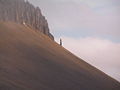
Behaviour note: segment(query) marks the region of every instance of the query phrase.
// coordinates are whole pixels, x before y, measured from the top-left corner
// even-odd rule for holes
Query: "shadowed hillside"
[[[0,90],[120,90],[120,83],[113,79],[108,76],[102,72],[88,64],[82,60],[78,58],[68,51],[50,39],[45,35],[30,28],[26,26],[9,22],[5,23],[1,22],[0,25]]]

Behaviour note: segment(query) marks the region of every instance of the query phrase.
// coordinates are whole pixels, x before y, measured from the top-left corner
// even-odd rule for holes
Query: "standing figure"
[[[60,37],[60,46],[62,46],[62,39]]]

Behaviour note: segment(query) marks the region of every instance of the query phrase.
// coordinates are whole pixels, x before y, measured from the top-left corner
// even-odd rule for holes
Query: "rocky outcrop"
[[[52,34],[50,33],[47,21],[44,16],[43,16],[39,7],[35,7],[27,1],[23,0],[0,0],[0,21],[10,21],[22,24],[25,24],[43,33],[48,36],[52,39],[54,40],[54,38]]]

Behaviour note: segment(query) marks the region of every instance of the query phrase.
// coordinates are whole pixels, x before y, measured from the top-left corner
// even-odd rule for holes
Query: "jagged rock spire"
[[[54,38],[50,32],[49,33],[49,29],[47,21],[44,16],[43,16],[39,7],[34,7],[30,2],[29,4],[28,0],[0,0],[0,21],[10,21],[22,24],[24,23],[41,32],[48,36],[52,39],[54,39]]]

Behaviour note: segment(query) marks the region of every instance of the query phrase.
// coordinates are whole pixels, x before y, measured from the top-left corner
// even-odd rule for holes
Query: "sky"
[[[59,39],[62,38],[63,44],[63,46],[79,57],[83,59],[87,62],[101,70],[112,77],[113,77],[120,82],[120,0],[27,0],[29,1],[36,6],[39,6],[43,14],[46,18],[48,22],[50,30],[54,36],[57,43],[58,41],[59,43]]]

